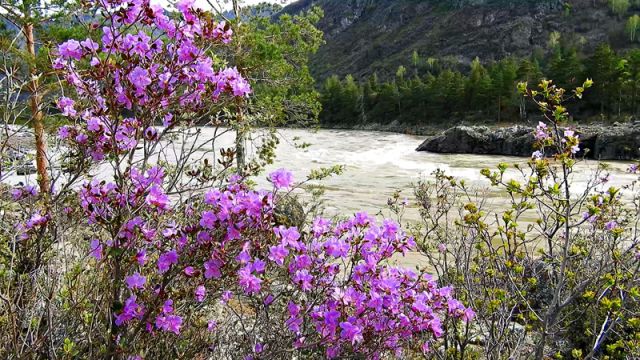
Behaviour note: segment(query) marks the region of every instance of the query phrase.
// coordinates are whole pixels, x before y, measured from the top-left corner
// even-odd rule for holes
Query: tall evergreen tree
[[[471,64],[471,68],[466,87],[466,104],[468,109],[473,111],[474,110],[485,111],[491,102],[492,88],[493,86],[492,81],[485,67],[480,62],[479,58],[475,58]]]
[[[607,45],[601,45],[596,50],[592,57],[589,59],[587,73],[593,77],[594,85],[593,89],[590,93],[589,99],[593,102],[599,103],[600,113],[609,113],[613,109],[609,106],[615,102],[618,92],[617,86],[619,77],[618,70],[618,65],[619,59],[612,49]]]

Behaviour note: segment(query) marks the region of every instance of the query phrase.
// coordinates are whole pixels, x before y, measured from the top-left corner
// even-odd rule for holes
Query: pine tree
[[[355,80],[353,76],[349,73],[344,79],[342,87],[342,96],[340,117],[342,122],[355,122],[361,112],[362,96],[362,92],[360,87]]]
[[[543,75],[538,62],[535,60],[524,59],[521,62],[517,72],[518,81],[523,82],[530,84],[538,84],[543,77]],[[519,96],[519,111],[520,119],[523,120],[527,118],[527,102],[530,100],[523,96]]]
[[[553,79],[556,84],[566,89],[574,88],[583,82],[583,66],[577,54],[577,50],[573,49],[558,49],[555,53],[549,64],[548,75],[548,79]]]
[[[626,54],[625,57],[626,64],[625,68],[623,88],[623,93],[626,94],[628,109],[629,111],[637,116],[640,116],[640,49],[633,49]]]
[[[465,92],[467,101],[466,102],[467,108],[472,111],[486,111],[487,105],[491,103],[492,82],[485,67],[481,63],[477,56],[472,62]]]
[[[492,95],[496,102],[497,110],[497,120],[499,123],[502,119],[502,112],[504,107],[512,103],[515,96],[515,84],[517,77],[517,64],[511,59],[505,59],[491,67],[490,74],[492,81]]]
[[[322,90],[321,99],[322,104],[323,104],[322,121],[328,123],[337,123],[341,120],[338,118],[340,110],[340,104],[343,94],[342,83],[337,75],[333,75],[326,79]]]
[[[589,60],[589,66],[587,70],[588,74],[593,77],[594,87],[589,98],[593,101],[599,103],[601,113],[609,113],[611,109],[606,106],[615,102],[614,98],[618,92],[618,63],[619,59],[612,49],[607,45],[601,45],[596,50],[594,54]]]

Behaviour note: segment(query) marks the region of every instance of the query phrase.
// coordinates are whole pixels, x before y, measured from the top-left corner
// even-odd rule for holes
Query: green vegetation
[[[634,15],[629,18],[626,26],[626,30],[629,36],[630,40],[630,41],[635,42],[634,41],[638,40],[637,33],[637,32],[640,27],[640,16],[638,15]]]
[[[587,78],[587,74],[593,74],[594,88],[581,104],[570,101],[568,105],[579,118],[601,115],[622,120],[626,117],[640,114],[640,49],[635,49],[620,55],[606,45],[599,46],[593,55],[585,56],[573,48],[561,45],[557,38],[553,43],[553,53],[546,57],[533,57],[521,60],[510,58],[484,65],[477,57],[464,72],[445,60],[421,59],[416,52],[410,60],[413,68],[410,72],[402,66],[398,68],[395,77],[387,81],[381,81],[376,74],[360,81],[349,75],[342,80],[335,76],[329,77],[321,88],[323,109],[321,120],[325,125],[340,124],[362,124],[366,123],[387,124],[395,120],[408,124],[435,124],[445,121],[473,120],[518,122],[527,119],[527,108],[531,103],[519,97],[515,89],[518,82],[536,83],[545,78],[553,78],[558,86],[569,88],[578,86]]]
[[[628,10],[630,6],[630,1],[628,0],[609,0],[609,4],[611,8],[612,12],[614,12],[619,17],[627,13]]]
[[[324,14],[319,7],[313,7],[309,11],[293,16],[284,14],[275,21],[268,17],[260,16],[259,10],[266,4],[250,9],[259,15],[250,17],[242,31],[242,41],[246,49],[238,60],[241,66],[253,81],[255,94],[250,111],[255,114],[261,125],[276,125],[284,123],[301,123],[316,119],[320,110],[319,95],[314,88],[314,80],[311,76],[308,65],[309,56],[315,53],[323,42],[323,33],[315,27]]]

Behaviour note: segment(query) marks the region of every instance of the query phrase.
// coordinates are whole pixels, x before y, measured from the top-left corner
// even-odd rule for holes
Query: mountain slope
[[[326,43],[311,61],[314,76],[321,79],[333,74],[341,75],[352,74],[357,77],[362,77],[376,72],[383,77],[393,73],[398,65],[411,65],[411,54],[415,51],[423,58],[448,58],[450,62],[467,65],[477,56],[484,62],[511,56],[523,57],[546,52],[553,32],[561,33],[560,41],[580,47],[585,53],[591,52],[599,43],[608,42],[615,49],[625,49],[639,45],[630,42],[624,31],[626,19],[633,13],[638,13],[640,9],[632,7],[627,14],[619,17],[613,14],[604,0],[460,0],[456,1],[382,0],[301,0],[284,8],[286,13],[296,13],[317,5],[324,9],[325,17],[318,26],[325,32]]]

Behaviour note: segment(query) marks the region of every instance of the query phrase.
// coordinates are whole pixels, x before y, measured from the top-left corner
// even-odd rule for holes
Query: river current
[[[490,155],[440,154],[414,151],[425,137],[393,133],[349,130],[332,130],[278,129],[280,143],[276,151],[276,161],[266,169],[266,173],[277,168],[287,168],[293,172],[297,180],[304,180],[312,169],[337,165],[345,165],[345,173],[320,182],[326,189],[324,198],[327,212],[332,215],[349,215],[362,209],[374,214],[386,208],[388,198],[397,190],[402,190],[402,197],[412,198],[412,185],[422,180],[433,179],[432,173],[438,169],[445,171],[448,175],[467,180],[468,184],[480,188],[488,188],[489,182],[479,173],[482,168],[495,169],[500,162],[525,164],[526,158]],[[586,181],[591,177],[599,163],[592,160],[578,164],[572,179],[572,187],[575,192],[583,191]],[[609,162],[611,176],[610,185],[620,186],[630,182],[635,178],[625,171],[629,166],[629,162]],[[35,175],[19,176],[14,174],[4,181],[12,184],[23,183],[35,183]],[[228,133],[216,140],[216,147],[229,147],[233,145],[234,134]],[[249,153],[256,150],[253,144],[260,142],[261,133],[259,129],[251,135],[256,141],[247,141]],[[205,142],[215,134],[212,128],[203,128],[198,141]],[[105,168],[94,172],[98,178],[107,178],[110,171]],[[264,174],[255,179],[260,186],[269,187]],[[406,220],[417,220],[417,212],[409,209]],[[504,197],[496,192],[491,196],[496,202],[504,201]],[[174,143],[177,149],[183,144],[180,140]],[[295,146],[303,143],[311,144],[305,148]]]
[[[326,216],[348,216],[361,210],[383,217],[391,217],[386,204],[396,190],[401,190],[401,197],[412,200],[412,185],[420,181],[433,179],[433,172],[439,169],[455,177],[466,180],[471,187],[488,188],[490,183],[479,173],[482,168],[495,169],[500,162],[526,164],[526,158],[488,155],[450,154],[438,154],[414,151],[425,137],[383,132],[339,130],[278,129],[280,144],[277,149],[275,163],[268,166],[264,174],[254,179],[260,187],[271,188],[265,174],[277,168],[291,169],[297,181],[304,180],[312,169],[341,165],[345,166],[344,174],[321,181],[325,188],[324,201]],[[583,191],[587,181],[598,167],[597,161],[585,161],[578,165],[572,177],[572,190],[577,193]],[[629,162],[609,162],[611,178],[607,185],[618,186],[630,183],[635,177],[625,171],[629,167]],[[497,208],[507,206],[504,194],[494,190],[488,192],[486,206]],[[425,265],[423,257],[415,253],[411,253],[399,262],[409,266]],[[418,210],[415,205],[408,205],[402,221],[419,221]],[[35,174],[27,177],[14,175],[6,179],[10,183],[35,183]],[[219,139],[217,146],[228,147],[233,145],[234,137],[229,133]],[[201,141],[213,135],[212,128],[202,128]],[[100,170],[95,174],[97,178],[108,177],[109,170]],[[249,152],[256,151],[250,140],[247,144]],[[302,143],[311,144],[304,149],[296,145]],[[260,130],[251,136],[260,139]]]
[[[500,162],[526,164],[527,158],[487,155],[451,154],[439,154],[415,151],[416,147],[423,141],[425,137],[400,134],[367,131],[321,130],[314,132],[303,130],[279,130],[282,140],[277,152],[277,160],[272,168],[281,167],[292,169],[297,178],[302,179],[311,169],[339,164],[345,165],[346,169],[343,175],[333,177],[323,182],[327,186],[326,195],[328,210],[338,213],[349,214],[361,209],[375,213],[385,208],[388,198],[397,190],[402,190],[402,196],[412,197],[412,184],[425,180],[433,179],[432,173],[439,168],[449,175],[467,180],[468,184],[481,188],[489,187],[489,183],[479,172],[484,168],[495,169]],[[573,191],[582,192],[588,179],[592,176],[598,165],[597,161],[586,161],[577,166],[572,181]],[[611,176],[608,185],[619,186],[629,183],[634,179],[633,175],[626,173],[629,163],[623,162],[609,162]],[[294,137],[311,144],[309,148],[302,150],[295,148]],[[412,212],[410,208],[407,214],[409,220],[416,217],[418,212]],[[496,194],[494,202],[504,201],[504,197]]]

